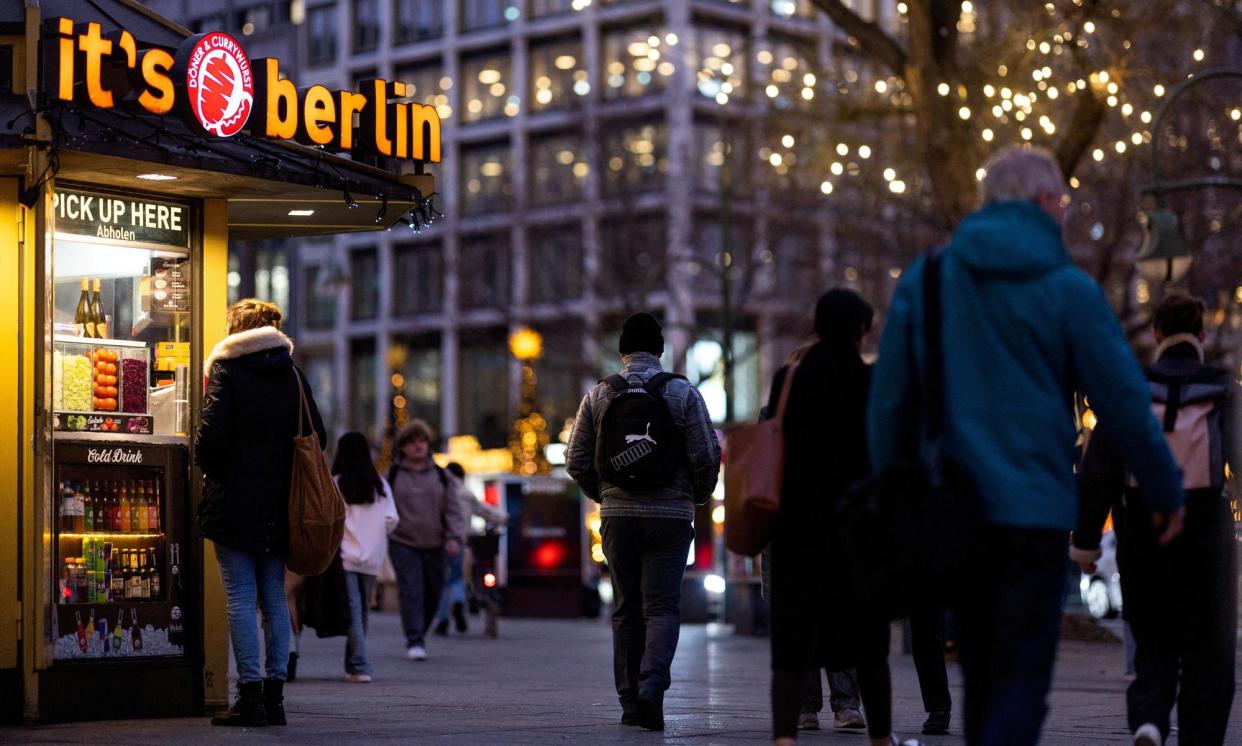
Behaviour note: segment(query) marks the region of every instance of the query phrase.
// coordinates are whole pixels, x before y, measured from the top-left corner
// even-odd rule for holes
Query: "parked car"
[[[1092,617],[1099,619],[1116,617],[1122,612],[1122,599],[1120,577],[1116,561],[1116,549],[1117,539],[1114,531],[1108,531],[1101,539],[1101,557],[1097,560],[1095,573],[1081,573],[1080,588],[1082,602]]]

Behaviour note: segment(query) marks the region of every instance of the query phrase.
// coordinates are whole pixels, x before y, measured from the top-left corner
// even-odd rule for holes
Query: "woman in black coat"
[[[872,746],[886,746],[897,741],[891,736],[891,687],[888,663],[889,625],[886,619],[864,615],[849,590],[848,561],[832,534],[833,511],[849,486],[870,473],[865,422],[871,369],[860,357],[861,344],[872,323],[872,306],[850,289],[832,289],[818,301],[814,324],[819,341],[807,351],[796,368],[784,416],[785,472],[781,506],[771,544],[771,620],[773,729],[777,744],[792,744],[796,738],[804,671],[820,667],[836,670],[855,668]],[[767,411],[775,414],[787,370],[783,367],[774,378]]]
[[[212,719],[213,724],[255,726],[285,723],[282,686],[286,677],[291,630],[284,589],[284,563],[288,538],[288,500],[293,458],[293,439],[297,434],[303,393],[309,410],[309,418],[303,417],[303,435],[313,427],[323,445],[327,437],[310,391],[292,362],[292,341],[278,330],[282,315],[275,305],[248,298],[232,306],[228,313],[228,336],[216,345],[206,363],[208,378],[201,423],[195,441],[195,458],[204,475],[203,495],[198,512],[201,533],[213,542],[227,598],[230,635],[238,672],[239,697],[227,714]],[[263,612],[266,654],[265,676],[261,671],[256,607]]]

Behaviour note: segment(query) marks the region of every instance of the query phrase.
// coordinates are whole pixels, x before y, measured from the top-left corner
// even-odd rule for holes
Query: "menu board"
[[[149,310],[153,312],[189,312],[191,308],[190,265],[188,260],[166,260],[154,259],[152,263],[152,273],[149,279]]]

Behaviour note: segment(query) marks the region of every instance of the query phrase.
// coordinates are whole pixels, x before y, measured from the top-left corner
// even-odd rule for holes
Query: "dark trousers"
[[[1136,643],[1135,676],[1127,692],[1128,721],[1132,731],[1146,723],[1155,724],[1167,739],[1171,709],[1177,702],[1181,744],[1223,744],[1234,694],[1237,617],[1237,561],[1233,520],[1228,504],[1220,495],[1189,494],[1184,533],[1167,546],[1158,546],[1149,510],[1129,507],[1124,524],[1121,575],[1126,614]]]
[[[446,574],[443,550],[418,549],[394,542],[389,542],[389,553],[398,585],[400,615],[407,646],[424,645],[424,637],[437,608],[444,584]]]
[[[632,517],[604,517],[601,526],[602,544],[614,590],[614,610],[612,615],[615,686],[623,708],[631,708],[639,696],[659,702],[670,685],[670,669],[679,638],[681,584],[694,531],[690,523],[683,519]]]
[[[853,668],[835,672],[824,668],[827,677],[830,695],[829,702],[831,711],[835,714],[846,708],[861,710],[858,686]],[[823,708],[823,692],[820,668],[808,669],[804,677],[801,713],[820,713]]]
[[[990,526],[986,529],[983,558],[957,608],[957,626],[965,685],[965,729],[967,743],[976,746],[1033,746],[1037,743],[1045,713],[1060,629],[1068,538],[1067,531]]]
[[[909,619],[912,653],[923,701],[925,713],[951,712],[951,701],[944,655],[944,610],[936,609],[916,612]]]

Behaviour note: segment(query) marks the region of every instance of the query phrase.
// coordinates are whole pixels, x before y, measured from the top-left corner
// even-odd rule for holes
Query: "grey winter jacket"
[[[684,379],[676,378],[665,383],[663,393],[675,423],[683,429],[687,457],[668,486],[652,490],[632,491],[601,481],[595,466],[596,439],[611,390],[606,383],[599,383],[588,392],[580,405],[568,447],[566,468],[588,497],[601,503],[601,516],[669,517],[692,519],[695,505],[707,502],[716,486],[720,468],[720,447],[700,393]],[[621,376],[628,378],[635,375],[645,382],[662,370],[657,357],[644,351],[624,356]]]

